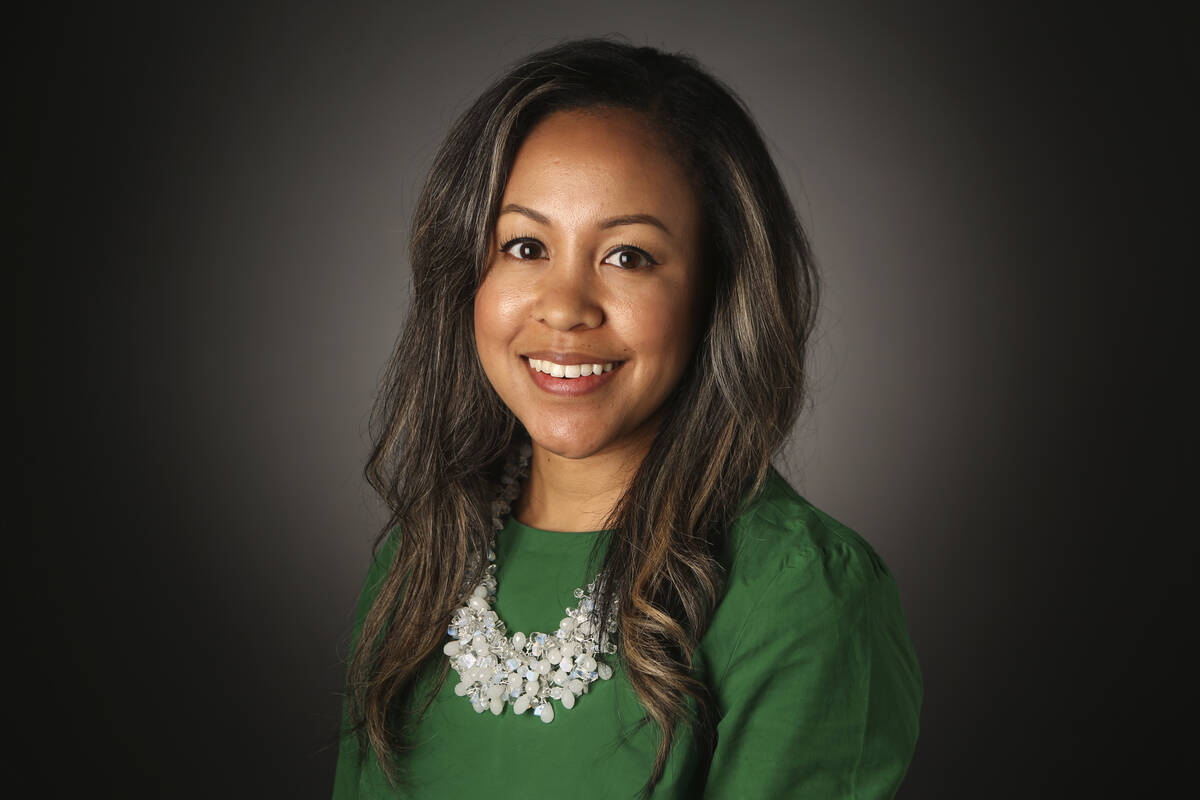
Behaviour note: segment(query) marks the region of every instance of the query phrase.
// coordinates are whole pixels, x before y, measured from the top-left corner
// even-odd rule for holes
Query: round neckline
[[[521,529],[526,532],[537,534],[556,536],[593,536],[598,534],[608,532],[605,530],[581,531],[561,531],[538,528],[521,522],[513,515],[509,519],[509,524]]]
[[[609,531],[553,531],[526,525],[510,515],[503,528],[497,536],[497,546],[507,552],[515,550],[548,553],[568,554],[589,550],[597,541],[597,537]]]

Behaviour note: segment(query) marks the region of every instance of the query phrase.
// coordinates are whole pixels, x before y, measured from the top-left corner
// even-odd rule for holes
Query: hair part
[[[666,402],[652,446],[604,526],[613,532],[601,569],[605,577],[594,614],[600,620],[619,607],[618,656],[644,710],[661,733],[656,759],[642,791],[647,796],[661,778],[681,721],[691,726],[703,748],[715,743],[715,712],[707,688],[691,674],[692,656],[722,596],[722,568],[714,555],[745,501],[756,492],[806,399],[806,352],[817,309],[818,281],[807,240],[759,130],[737,95],[690,57],[608,39],[568,41],[524,58],[482,94],[454,124],[436,157],[416,208],[411,238],[412,304],[372,417],[374,446],[364,473],[391,510],[376,547],[396,528],[401,532],[394,561],[366,615],[348,671],[349,718],[365,753],[368,745],[393,780],[400,780],[407,736],[440,687],[448,668],[417,709],[410,706],[420,668],[441,653],[446,623],[462,600],[462,588],[483,578],[469,573],[470,554],[484,552],[492,530],[491,506],[505,453],[525,432],[492,388],[475,353],[472,303],[489,261],[491,235],[516,151],[533,126],[553,112],[616,106],[642,113],[677,146],[701,199],[706,274],[711,282],[706,324],[690,365]]]

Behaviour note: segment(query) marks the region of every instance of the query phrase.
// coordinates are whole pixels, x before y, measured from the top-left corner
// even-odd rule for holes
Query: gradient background
[[[15,563],[13,643],[33,673],[10,691],[30,707],[13,718],[37,759],[18,771],[53,789],[173,797],[328,797],[340,685],[353,604],[382,512],[361,478],[368,410],[407,305],[407,229],[414,201],[435,149],[455,117],[511,60],[563,38],[617,32],[636,42],[690,52],[739,92],[757,117],[813,241],[825,281],[824,312],[814,351],[814,400],[780,467],[812,502],[868,537],[896,573],[927,686],[921,740],[901,797],[1097,796],[1150,786],[1183,751],[1175,729],[1188,699],[1179,612],[1196,581],[1195,547],[1169,505],[1183,498],[1184,395],[1176,380],[1185,307],[1152,295],[1191,254],[1167,244],[1195,226],[1172,195],[1185,191],[1171,109],[1190,103],[1176,81],[1183,26],[1167,18],[1103,20],[1046,6],[831,3],[491,3],[443,1],[432,11],[387,4],[324,5],[64,6],[16,28],[19,153],[16,308],[25,526],[9,534],[31,552]]]

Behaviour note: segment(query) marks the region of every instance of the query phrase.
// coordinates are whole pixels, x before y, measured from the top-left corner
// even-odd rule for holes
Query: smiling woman
[[[456,123],[435,161],[418,206],[412,239],[413,303],[380,399],[368,476],[392,509],[360,597],[334,797],[524,797],[531,791],[585,790],[597,796],[867,798],[892,797],[904,775],[916,741],[922,683],[891,574],[867,542],[798,496],[770,465],[804,398],[805,352],[816,309],[816,280],[805,237],[752,118],[731,92],[690,58],[606,40],[580,40],[531,55],[488,89]]]

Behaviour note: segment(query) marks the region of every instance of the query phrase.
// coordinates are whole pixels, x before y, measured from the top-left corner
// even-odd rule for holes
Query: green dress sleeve
[[[884,564],[866,542],[847,530],[832,544],[791,553],[768,582],[743,625],[723,675],[714,684],[719,709],[718,742],[706,782],[705,798],[772,798],[872,800],[893,797],[906,772],[915,747],[922,690],[920,671],[908,635],[895,582]]]
[[[333,800],[358,800],[361,769],[357,737],[348,730],[348,703],[343,700],[339,749],[334,781]],[[365,616],[389,570],[397,545],[397,532],[393,531],[376,553],[370,566],[357,604],[351,642],[351,654],[357,644]]]

